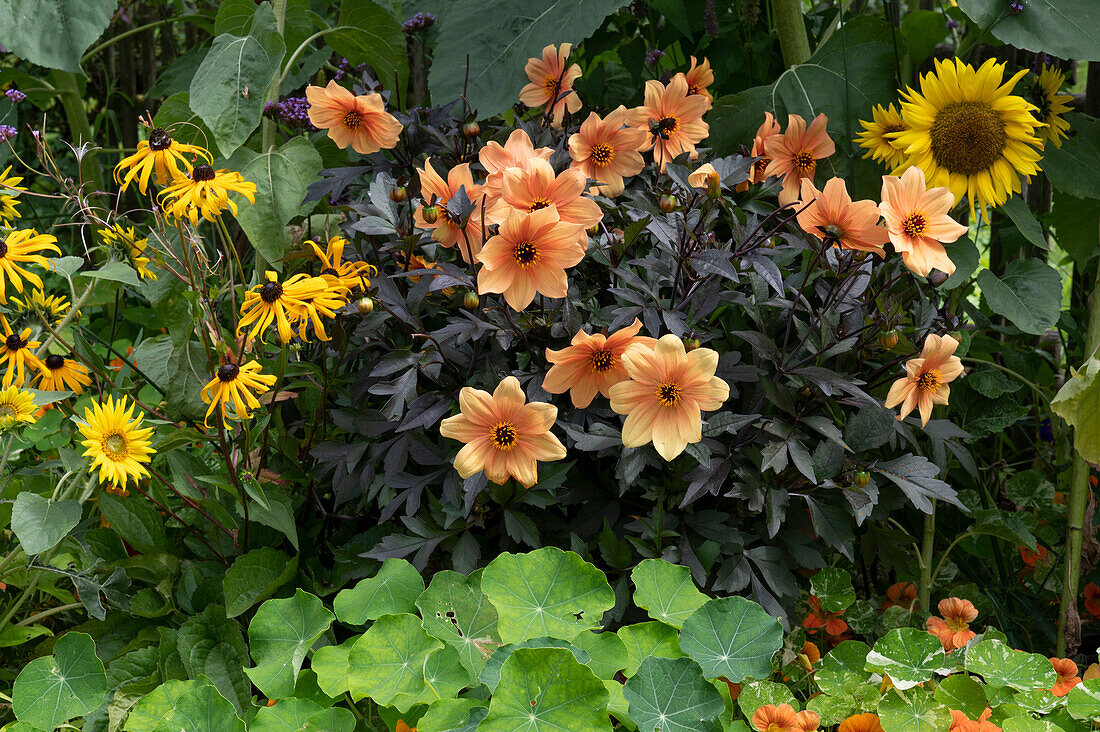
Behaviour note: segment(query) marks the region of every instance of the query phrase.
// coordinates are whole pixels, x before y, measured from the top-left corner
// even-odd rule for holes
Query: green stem
[[[43,619],[52,615],[82,607],[80,602],[59,606],[38,612],[14,624],[17,627],[21,627],[28,626],[39,620]]]
[[[787,68],[805,63],[809,58],[811,54],[802,11],[802,0],[772,0],[773,14],[774,23],[780,42],[784,63]]]
[[[173,22],[184,22],[206,18],[208,16],[201,14],[190,14],[160,20],[130,29],[113,36],[85,53],[81,59],[82,66],[91,58],[116,43],[126,38],[158,27]]]
[[[337,26],[318,31],[303,41],[289,58],[284,67],[281,73],[277,78],[277,88],[280,89],[292,70],[293,66],[301,55],[309,46],[314,41],[330,33],[348,30],[354,30],[354,26]],[[269,101],[277,100],[277,94],[275,98]],[[272,125],[274,128],[274,123],[272,120]]]
[[[922,559],[920,571],[920,579],[918,587],[918,597],[920,605],[925,611],[929,611],[931,587],[933,576],[931,567],[935,535],[935,515],[936,501],[932,500],[931,512],[925,515],[921,552]]]
[[[269,152],[275,144],[275,137],[276,129],[274,120],[266,117],[262,120],[262,141],[261,152]],[[273,7],[278,34],[284,36],[286,18],[287,0],[273,0]],[[264,103],[277,101],[285,74],[280,74],[274,78],[265,93]]]
[[[76,146],[93,143],[92,132],[76,74],[54,69],[51,73],[51,78],[65,113],[73,138],[73,142]],[[104,191],[104,181],[98,158],[98,151],[93,148],[86,151],[81,162],[81,182],[90,183],[95,191]]]

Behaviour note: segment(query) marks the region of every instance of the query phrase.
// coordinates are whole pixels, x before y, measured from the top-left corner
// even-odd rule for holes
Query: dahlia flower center
[[[914,211],[907,216],[902,223],[902,227],[904,234],[910,237],[917,237],[922,235],[928,226],[926,218],[922,213]]]
[[[688,89],[687,94],[690,95],[696,95],[700,94],[700,87],[696,84],[693,83],[688,85]]]
[[[218,379],[222,382],[230,382],[235,380],[239,376],[240,368],[236,364],[230,363],[226,363],[219,367],[216,374]]]
[[[440,205],[439,210],[439,215],[445,222],[456,226],[461,225],[461,219],[448,209],[445,203]]]
[[[45,365],[51,370],[56,370],[60,369],[64,366],[65,358],[56,354],[50,354],[45,359]]]
[[[590,158],[596,166],[602,168],[608,166],[613,160],[615,156],[614,149],[604,143],[599,143],[592,147]]]
[[[540,198],[535,198],[529,206],[529,211],[531,212],[545,208],[551,205],[551,203],[548,199],[539,197]]]
[[[539,259],[539,252],[537,246],[532,242],[528,241],[524,241],[517,244],[513,251],[513,257],[516,263],[521,267],[525,268],[531,265]]]
[[[593,352],[591,356],[591,366],[594,371],[598,373],[604,373],[615,368],[616,360],[613,353],[606,349],[598,349]]]
[[[5,340],[5,345],[8,351],[16,351],[25,347],[28,344],[16,333],[12,333],[7,336]]]
[[[517,433],[515,428],[511,423],[505,422],[499,422],[492,430],[490,439],[495,448],[500,451],[508,451],[514,448],[517,442]]]
[[[674,134],[678,131],[680,124],[678,118],[674,117],[666,117],[661,119],[654,125],[653,134],[667,141]]]
[[[758,177],[763,176],[765,170],[772,160],[768,157],[762,157],[753,163],[755,173]]]
[[[546,92],[556,95],[559,84],[559,80],[557,76],[551,75],[547,75],[544,80],[543,87]]]
[[[664,382],[658,386],[655,393],[657,398],[664,407],[674,407],[681,401],[683,393],[680,385],[674,382]]]
[[[937,163],[952,173],[971,175],[987,170],[1000,158],[1007,144],[1006,126],[1000,115],[986,102],[954,102],[938,112],[930,131],[932,155]]]
[[[127,453],[127,445],[125,437],[119,433],[112,433],[103,439],[102,446],[105,453],[112,459],[119,459],[125,457]]]
[[[813,154],[805,149],[793,155],[793,167],[802,176],[810,177],[814,174],[816,166],[816,160]]]
[[[151,131],[149,138],[149,148],[154,151],[161,151],[169,149],[173,142],[171,137],[167,131],[161,128],[156,128]]]
[[[361,114],[354,110],[348,110],[343,117],[343,125],[350,130],[356,130],[361,126],[362,122]]]
[[[941,375],[938,370],[933,369],[920,374],[917,380],[917,388],[923,391],[930,392],[937,391],[943,382]]]
[[[261,300],[269,304],[277,301],[281,296],[283,292],[282,284],[275,282],[268,282],[261,286],[260,291]]]
[[[191,177],[194,182],[204,182],[213,180],[215,177],[215,172],[213,167],[209,165],[199,165],[194,168],[191,174]]]

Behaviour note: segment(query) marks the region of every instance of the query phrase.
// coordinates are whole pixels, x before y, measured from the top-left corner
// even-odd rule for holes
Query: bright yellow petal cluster
[[[248,200],[251,205],[255,203],[256,184],[244,180],[239,173],[223,169],[215,170],[211,165],[198,165],[187,174],[179,175],[158,197],[166,214],[173,218],[190,220],[193,226],[197,225],[199,215],[212,223],[227,207],[236,216],[238,209],[236,202],[229,198],[229,192],[237,193]]]
[[[151,447],[150,439],[154,429],[141,427],[143,415],[134,415],[134,406],[124,396],[117,401],[109,396],[106,401],[85,409],[84,420],[79,429],[85,439],[81,443],[86,449],[84,456],[91,458],[90,474],[98,470],[100,483],[109,482],[125,488],[131,478],[136,483],[149,474],[144,465],[150,462],[155,451]]]
[[[56,245],[56,237],[46,234],[38,234],[34,229],[10,231],[0,243],[0,303],[6,303],[6,281],[10,281],[17,291],[23,293],[23,279],[40,289],[44,286],[41,278],[24,267],[28,264],[35,264],[50,269],[50,262],[41,252],[51,251],[60,256],[60,250]]]
[[[157,275],[148,267],[152,260],[144,254],[148,244],[148,238],[138,238],[134,227],[126,227],[116,222],[112,227],[100,230],[99,235],[106,243],[116,245],[142,279],[157,280]]]
[[[216,407],[221,415],[223,427],[229,429],[227,408],[231,403],[234,409],[233,418],[240,420],[251,419],[251,410],[259,408],[260,403],[255,397],[269,391],[278,377],[260,373],[261,367],[258,362],[252,361],[240,364],[226,362],[218,368],[214,378],[202,388],[201,397],[209,406],[203,423],[208,426],[208,419]]]
[[[0,391],[0,432],[8,430],[17,425],[25,423],[32,424],[36,421],[34,416],[36,408],[31,392],[12,386]]]
[[[20,386],[24,384],[27,370],[32,368],[39,370],[43,368],[43,363],[34,355],[34,350],[40,346],[40,342],[31,340],[31,328],[26,328],[21,332],[17,333],[13,331],[6,317],[0,314],[0,324],[3,328],[4,339],[0,344],[0,364],[6,364],[5,369],[1,383],[5,388],[13,385]]]
[[[279,282],[277,273],[269,270],[265,275],[267,281],[252,288],[247,294],[240,310],[241,316],[236,331],[238,335],[246,328],[250,328],[247,336],[249,340],[264,332],[271,323],[275,321],[281,341],[285,344],[293,338],[296,325],[300,339],[306,340],[306,328],[311,322],[320,340],[329,340],[320,316],[335,318],[335,310],[346,304],[346,290],[339,286],[335,286],[323,277],[314,277],[304,274],[294,275],[284,282]]]
[[[28,190],[19,184],[25,179],[19,176],[9,176],[12,166],[8,166],[0,175],[0,220],[10,225],[14,218],[20,217],[17,207],[20,202],[17,192]]]
[[[114,171],[114,177],[123,192],[127,189],[131,182],[136,181],[141,194],[146,194],[151,176],[157,185],[168,185],[182,174],[181,167],[190,172],[194,164],[187,156],[204,159],[208,164],[212,162],[212,157],[208,151],[199,146],[180,143],[172,138],[170,132],[161,128],[155,128],[150,131],[149,140],[139,142],[135,153],[125,158],[118,163]]]

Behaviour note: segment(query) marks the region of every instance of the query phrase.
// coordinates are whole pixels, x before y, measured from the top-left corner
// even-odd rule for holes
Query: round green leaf
[[[352,696],[356,700],[367,697],[384,706],[396,705],[402,713],[410,707],[398,703],[401,697],[408,699],[418,697],[425,688],[424,665],[429,654],[442,647],[443,643],[425,633],[419,617],[409,614],[383,615],[353,644],[349,656],[348,682]]]
[[[840,612],[846,609],[855,601],[856,597],[850,574],[840,568],[825,568],[816,573],[811,580],[811,591],[821,602],[822,608],[829,612]]]
[[[549,546],[524,554],[501,553],[484,569],[480,587],[495,607],[499,616],[498,629],[501,640],[506,643],[519,643],[529,639],[545,636],[571,639],[582,631],[597,627],[604,612],[614,606],[614,593],[603,573],[574,553]]]
[[[198,687],[202,683],[196,680],[181,680],[171,679],[154,689],[139,700],[130,710],[123,728],[127,732],[152,732],[163,718],[175,707],[179,699],[190,690]]]
[[[103,663],[96,657],[94,640],[86,634],[73,632],[63,636],[55,642],[53,655],[34,659],[24,666],[16,678],[12,695],[14,713],[19,720],[49,731],[75,717],[83,715],[99,707],[107,691],[107,682]]]
[[[57,545],[80,521],[81,513],[81,504],[74,500],[52,501],[30,491],[23,491],[17,495],[11,512],[11,529],[16,535],[24,551],[29,555],[41,553]]]
[[[699,663],[708,679],[723,676],[733,682],[742,682],[746,677],[765,678],[771,674],[771,658],[782,646],[782,631],[777,620],[756,603],[744,598],[735,596],[710,600],[685,620],[681,632],[679,642],[682,650]]]
[[[775,705],[788,704],[798,711],[800,707],[799,703],[792,693],[785,685],[765,680],[744,683],[736,701],[738,706],[747,719],[751,719],[754,712],[762,706],[769,704]]]
[[[238,557],[228,569],[223,579],[223,588],[226,605],[226,615],[231,618],[239,616],[254,605],[268,598],[280,587],[291,579],[296,574],[298,559],[297,555],[290,557],[271,547],[261,547]]]
[[[937,687],[935,693],[935,698],[949,708],[963,712],[972,719],[977,719],[988,705],[987,697],[983,685],[969,675],[955,674],[944,679]]]
[[[334,618],[333,614],[325,608],[321,600],[313,595],[298,589],[292,598],[269,600],[261,605],[251,622],[248,631],[251,654],[257,666],[245,670],[252,682],[270,698],[282,699],[293,694],[299,671],[307,653],[316,641],[330,626]]]
[[[815,680],[825,694],[842,695],[849,684],[864,684],[869,680],[871,675],[865,668],[867,656],[871,649],[868,645],[860,641],[844,641],[830,651],[822,660],[820,668],[815,676]]]
[[[558,639],[545,637],[528,640],[523,643],[514,645],[510,644],[498,648],[490,657],[480,675],[480,680],[492,693],[499,682],[501,670],[505,661],[516,650],[522,648],[560,648],[568,650],[572,653],[579,663],[588,665],[592,658],[587,652],[568,642]]]
[[[0,3],[0,27],[4,28],[4,45],[20,58],[44,67],[64,70],[76,74],[82,74],[80,63],[83,54],[108,26],[117,8],[116,0],[21,0]]]
[[[1040,689],[1051,689],[1057,680],[1057,674],[1047,657],[1013,649],[998,640],[990,640],[978,643],[967,649],[965,663],[968,671],[981,675],[988,686],[993,688],[1010,687],[1019,691],[1026,691]]]
[[[317,650],[312,657],[310,667],[316,675],[319,688],[327,695],[331,697],[337,697],[349,691],[349,656],[352,646],[358,641],[361,636],[357,636],[337,646],[326,646]]]
[[[623,670],[626,676],[634,676],[644,659],[650,656],[677,658],[684,655],[679,643],[679,636],[672,627],[658,621],[651,621],[622,627],[616,632],[626,649],[626,660]]]
[[[585,631],[572,641],[575,646],[587,652],[592,659],[586,663],[599,678],[606,680],[614,678],[615,674],[626,667],[628,655],[625,643],[614,633],[606,632]]]
[[[450,732],[454,730],[466,729],[466,725],[475,719],[474,728],[483,719],[488,710],[483,701],[476,699],[458,698],[460,699],[443,699],[432,704],[427,711],[416,723],[416,729],[420,732]]]
[[[687,617],[707,601],[708,597],[698,590],[687,567],[673,564],[661,559],[645,559],[632,571],[631,578],[636,588],[633,597],[635,604],[648,611],[650,617],[679,629]]]
[[[260,708],[248,727],[249,732],[296,732],[300,730],[308,730],[313,731],[309,721],[311,716],[324,710],[321,706],[309,700],[293,698],[283,698],[279,697],[274,706]]]
[[[363,579],[352,588],[340,591],[333,602],[333,607],[337,617],[343,622],[355,625],[362,625],[383,615],[413,612],[416,599],[424,592],[424,582],[420,574],[408,561],[398,558],[388,558],[374,577]]]
[[[478,728],[478,732],[610,732],[612,728],[608,714],[609,695],[604,685],[590,669],[578,662],[568,650],[547,648],[518,649],[509,656],[502,668],[500,681],[492,698],[488,715]]]
[[[893,732],[943,732],[951,726],[951,717],[948,708],[936,701],[931,695],[920,693],[910,694],[904,697],[896,690],[892,689],[882,698],[877,710],[883,729]]]
[[[1100,719],[1100,679],[1091,679],[1073,687],[1067,697],[1067,710],[1070,715],[1078,719],[1085,719],[1089,720]]]
[[[717,689],[703,678],[699,665],[689,658],[670,659],[651,656],[643,662],[634,676],[627,680],[623,692],[629,706],[630,717],[642,732],[722,732],[717,718],[725,709],[725,704]]]
[[[431,635],[456,648],[465,667],[476,676],[480,674],[487,659],[501,643],[497,629],[497,612],[481,589],[479,582],[452,571],[441,571],[434,574],[428,587],[416,600],[425,630]]]
[[[202,684],[187,691],[177,699],[175,706],[155,727],[154,732],[233,732],[245,732],[245,723],[237,716],[232,704],[212,685]]]
[[[462,665],[457,652],[453,647],[445,645],[428,655],[423,666],[424,689],[416,696],[400,694],[393,704],[400,709],[408,709],[420,704],[431,704],[441,699],[452,698],[465,688],[474,685],[472,676]]]
[[[1018,716],[1005,719],[1001,724],[1003,732],[1061,732],[1061,728],[1050,722],[1026,716]]]
[[[867,655],[865,669],[888,675],[899,690],[905,690],[931,679],[935,670],[943,666],[945,656],[940,640],[925,630],[905,627],[891,630],[876,643],[872,651]]]

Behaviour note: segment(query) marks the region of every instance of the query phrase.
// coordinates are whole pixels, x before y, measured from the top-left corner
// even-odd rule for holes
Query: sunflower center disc
[[[126,452],[126,441],[124,437],[118,433],[114,433],[105,438],[104,443],[104,447],[109,456],[115,458],[123,457]]]
[[[967,175],[973,175],[988,169],[999,159],[1007,143],[1004,120],[987,104],[982,102],[956,102],[947,106],[938,113],[930,131],[932,153],[937,163],[952,173]]]

